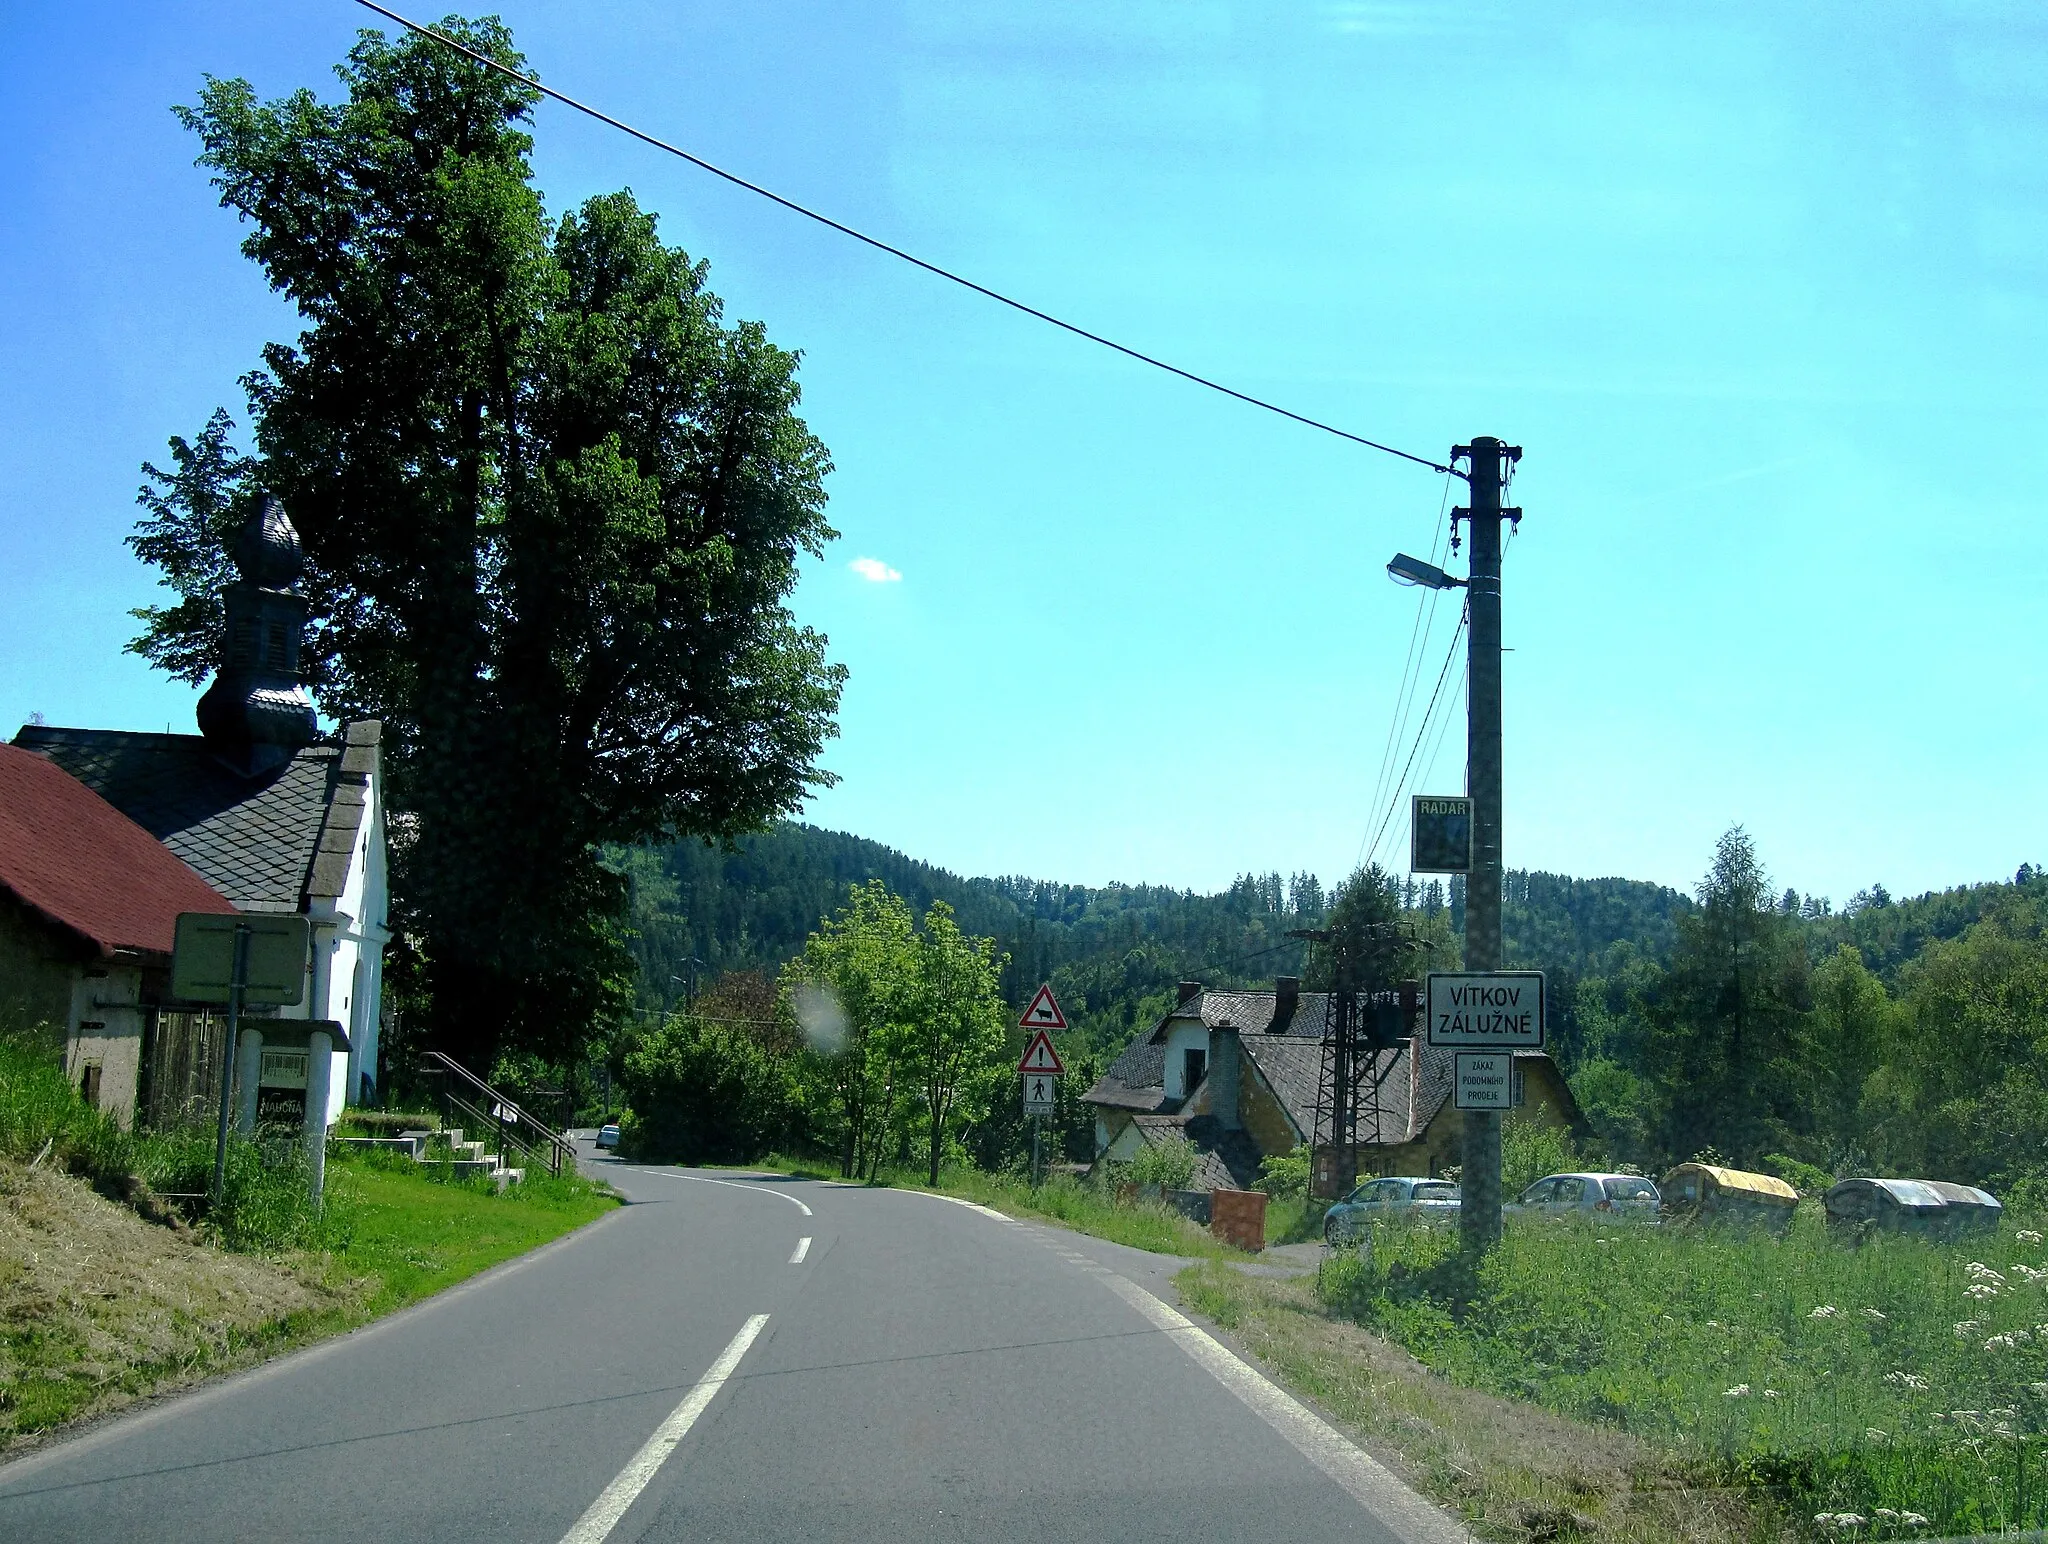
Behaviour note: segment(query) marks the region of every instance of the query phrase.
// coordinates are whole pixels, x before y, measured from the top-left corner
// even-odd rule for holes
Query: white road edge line
[[[803,1236],[799,1241],[789,1261],[793,1265],[802,1263],[805,1259],[812,1241],[811,1236]]]
[[[640,1172],[670,1178],[737,1188],[748,1192],[768,1194],[785,1200],[796,1206],[806,1217],[814,1215],[812,1209],[798,1198],[787,1193],[757,1185],[721,1180],[700,1176],[675,1173],[668,1170],[641,1166],[625,1166]]]
[[[1468,1531],[1417,1494],[1375,1460],[1186,1317],[1134,1283],[1110,1273],[1103,1281],[1291,1444],[1407,1544],[1474,1544]]]
[[[564,1536],[561,1544],[601,1544],[734,1372],[745,1353],[768,1322],[770,1315],[758,1314],[751,1317],[698,1382]]]

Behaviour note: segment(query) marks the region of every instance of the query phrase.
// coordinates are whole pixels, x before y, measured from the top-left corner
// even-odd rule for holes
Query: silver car
[[[1661,1199],[1654,1183],[1641,1176],[1604,1173],[1572,1173],[1547,1176],[1529,1187],[1506,1212],[1554,1218],[1576,1216],[1588,1221],[1612,1220],[1657,1223]]]
[[[1460,1209],[1459,1189],[1456,1183],[1422,1177],[1398,1176],[1376,1179],[1360,1185],[1342,1201],[1332,1205],[1326,1215],[1324,1229],[1326,1243],[1336,1246],[1349,1242],[1374,1220],[1394,1220],[1414,1222],[1455,1221]]]

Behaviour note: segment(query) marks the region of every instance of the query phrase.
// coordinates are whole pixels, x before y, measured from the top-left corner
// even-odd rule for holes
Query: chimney
[[[1209,1036],[1208,1079],[1210,1113],[1222,1131],[1235,1131],[1243,1129],[1239,1109],[1242,1052],[1238,1030],[1235,1026],[1218,1025],[1211,1028]]]
[[[1300,978],[1296,976],[1277,976],[1276,981],[1276,1000],[1274,1016],[1268,1027],[1268,1033],[1284,1033],[1289,1030],[1299,1005]]]
[[[255,776],[288,763],[297,749],[313,742],[318,732],[314,707],[301,681],[299,657],[307,603],[293,590],[304,563],[300,539],[277,499],[266,497],[241,530],[232,555],[241,578],[224,591],[225,647],[216,679],[197,706],[198,727],[220,756],[246,776]]]
[[[1203,990],[1202,983],[1198,981],[1182,980],[1178,985],[1177,1006],[1185,1006],[1190,1002],[1201,995]]]

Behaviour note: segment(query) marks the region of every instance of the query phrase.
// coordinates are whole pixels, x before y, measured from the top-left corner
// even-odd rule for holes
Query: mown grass
[[[1339,1256],[1324,1266],[1316,1287],[1324,1304],[1398,1343],[1453,1381],[1628,1432],[1809,1519],[1827,1515],[1822,1532],[1991,1532],[2048,1524],[2048,1255],[2038,1232],[2007,1224],[1997,1235],[1955,1245],[1879,1234],[1854,1247],[1829,1237],[1816,1207],[1805,1207],[1786,1237],[1705,1229],[1530,1224],[1514,1227],[1473,1277],[1457,1265],[1455,1232],[1377,1227],[1368,1253]]]
[[[498,1194],[486,1179],[437,1179],[432,1171],[399,1156],[371,1153],[329,1159],[330,1203],[322,1268],[328,1280],[354,1279],[356,1323],[400,1308],[550,1241],[614,1209],[618,1198],[606,1188],[570,1171],[558,1178],[529,1170],[525,1179]]]

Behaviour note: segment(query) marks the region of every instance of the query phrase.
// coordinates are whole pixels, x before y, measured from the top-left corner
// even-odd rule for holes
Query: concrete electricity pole
[[[1519,462],[1521,450],[1481,436],[1452,453],[1469,461],[1470,508],[1465,510],[1470,542],[1468,593],[1468,794],[1473,802],[1471,865],[1466,886],[1463,969],[1476,973],[1502,970],[1504,953],[1501,911],[1503,856],[1502,829],[1501,537],[1503,465]],[[1501,1116],[1496,1110],[1465,1110],[1460,1209],[1462,1244],[1467,1258],[1476,1260],[1498,1241],[1501,1231]],[[1519,509],[1504,512],[1518,520]]]

